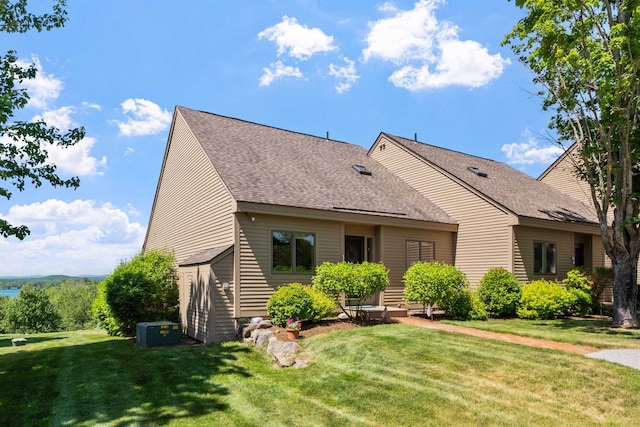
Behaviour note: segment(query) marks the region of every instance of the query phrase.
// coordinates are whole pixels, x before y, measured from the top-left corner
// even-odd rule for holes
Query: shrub
[[[313,317],[313,309],[314,301],[312,296],[307,291],[306,287],[299,283],[293,283],[288,285],[280,287],[272,294],[267,303],[266,309],[273,323],[279,326],[285,326],[288,319],[303,320]]]
[[[428,305],[437,305],[446,310],[447,308],[452,309],[455,305],[456,299],[460,297],[459,294],[467,285],[467,280],[465,275],[455,267],[447,264],[436,262],[416,262],[407,270],[403,277],[405,283],[404,296],[405,300],[417,302],[423,305],[423,310]]]
[[[524,319],[552,319],[562,315],[568,311],[574,302],[574,298],[572,294],[557,283],[547,281],[543,279],[535,281],[525,285],[523,289],[522,294],[517,312],[518,316]]]
[[[612,268],[602,267],[596,267],[592,274],[592,284],[590,292],[592,300],[592,312],[597,312],[601,314],[603,308],[600,300],[602,295],[606,289],[612,289],[614,280],[614,271]]]
[[[153,250],[138,255],[128,262],[123,262],[104,280],[103,293],[105,301],[109,309],[101,311],[103,316],[108,316],[107,323],[111,326],[106,330],[113,335],[120,335],[131,336],[135,335],[137,322],[147,321],[170,321],[177,322],[179,315],[177,276],[173,254],[165,251]]]
[[[456,293],[458,294],[449,300],[444,308],[448,316],[458,320],[486,320],[488,316],[487,310],[485,305],[477,294],[466,288],[465,288]]]
[[[592,309],[591,284],[592,280],[586,273],[577,269],[567,272],[567,277],[563,281],[566,288],[571,294],[574,300],[567,314],[571,315],[584,316],[590,313]]]
[[[340,307],[345,314],[352,318],[351,314],[342,305],[340,301],[340,297],[343,293],[345,298],[351,300],[355,300],[355,312],[359,313],[363,301],[371,297],[377,292],[384,291],[388,283],[388,270],[382,263],[375,263],[365,262],[358,264],[347,262],[333,263],[325,262],[316,268],[316,274],[313,278],[313,285],[318,290],[334,300]]]
[[[313,301],[313,308],[312,321],[318,321],[324,318],[334,315],[336,304],[334,300],[323,293],[319,290],[312,286],[304,287],[308,294],[312,297]]]
[[[514,274],[510,273],[506,269],[498,267],[490,269],[483,277],[480,282],[480,286],[478,290],[478,296],[485,305],[489,315],[499,318],[514,316],[520,299],[522,294],[522,286]]]
[[[48,295],[45,290],[28,285],[22,287],[17,298],[8,305],[5,316],[4,328],[10,333],[36,333],[51,332],[60,330],[61,322],[60,316],[51,302]]]
[[[96,319],[92,314],[92,304],[97,295],[98,287],[98,282],[83,282],[63,281],[60,285],[46,289],[50,296],[51,300],[61,317],[61,326],[63,330],[76,330],[92,328],[96,326]]]

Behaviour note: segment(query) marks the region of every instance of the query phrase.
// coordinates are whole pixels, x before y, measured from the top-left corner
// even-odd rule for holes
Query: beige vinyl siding
[[[233,201],[226,188],[179,112],[177,112],[155,200],[144,249],[167,248],[175,251],[176,260],[180,262],[194,253],[233,242]]]
[[[511,268],[511,232],[508,223],[510,216],[442,173],[423,160],[416,157],[391,141],[384,139],[386,150],[371,150],[371,156],[408,183],[454,218],[458,223],[458,229],[455,260],[455,265],[466,274],[471,284],[475,285],[490,268],[497,267]]]
[[[514,226],[514,273],[519,280],[523,282],[527,282],[538,279],[559,280],[563,280],[566,276],[568,271],[574,268],[573,264],[574,248],[574,237],[572,232],[567,232],[556,230],[550,230],[542,228],[519,226]],[[557,267],[556,274],[534,274],[533,270],[534,264],[534,242],[546,242],[556,244]]]
[[[579,179],[574,172],[575,168],[571,158],[573,152],[569,152],[558,161],[558,162],[546,171],[538,180],[543,182],[559,191],[572,197],[582,202],[588,206],[592,206],[593,202],[591,196],[589,184],[585,181]]]
[[[330,221],[309,220],[260,214],[247,214],[241,213],[236,216],[239,224],[239,249],[238,253],[240,268],[238,276],[240,281],[239,292],[239,312],[236,317],[266,316],[266,303],[271,294],[280,286],[290,283],[298,282],[310,285],[312,274],[305,274],[285,273],[275,274],[271,272],[271,235],[272,231],[306,232],[315,234],[315,244],[316,266],[324,261],[337,262],[342,260],[343,239],[342,234],[342,223]],[[255,217],[255,221],[250,220]]]
[[[383,305],[396,305],[404,300],[404,288],[403,277],[406,270],[406,244],[407,240],[418,241],[429,241],[435,243],[435,256],[436,260],[444,263],[453,264],[454,257],[453,236],[451,232],[423,230],[395,227],[381,226],[379,235],[381,242],[381,249],[380,260],[389,270],[389,285],[385,291],[380,303]]]
[[[235,339],[235,326],[233,310],[233,288],[232,284],[233,272],[233,254],[228,254],[219,259],[215,259],[213,263],[179,268],[180,312],[181,321],[188,336],[205,343],[221,342]],[[229,290],[223,290],[223,283],[229,283]]]

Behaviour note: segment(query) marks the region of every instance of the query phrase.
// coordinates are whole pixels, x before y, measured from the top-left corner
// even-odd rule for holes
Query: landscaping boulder
[[[272,355],[274,364],[281,367],[286,367],[293,366],[296,362],[296,354],[300,348],[296,342],[290,341],[281,341],[275,338],[270,338],[267,348],[267,354]]]
[[[252,332],[251,337],[251,342],[257,347],[263,347],[269,340],[273,335],[272,331],[265,329],[257,329]]]

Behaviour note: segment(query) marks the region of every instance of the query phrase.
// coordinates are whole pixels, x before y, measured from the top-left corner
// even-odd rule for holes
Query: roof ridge
[[[176,109],[184,110],[188,110],[200,113],[218,117],[224,119],[231,120],[270,129],[293,134],[305,136],[321,140],[326,141],[344,144],[352,146],[359,146],[361,145],[350,143],[350,142],[338,140],[311,134],[303,132],[286,129],[275,126],[268,125],[252,121],[224,115],[191,108],[183,106],[176,105]]]
[[[391,134],[385,132],[381,132],[385,135],[392,138],[398,138],[407,141],[427,146],[434,148],[459,154],[469,157],[472,157],[492,162],[496,163],[496,160],[467,153],[461,151],[435,145],[431,144],[400,136]],[[498,162],[501,163],[503,162]]]

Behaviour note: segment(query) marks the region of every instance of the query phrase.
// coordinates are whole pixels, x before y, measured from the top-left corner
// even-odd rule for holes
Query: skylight
[[[479,168],[471,166],[469,166],[468,169],[469,170],[477,175],[481,177],[486,177],[488,176],[487,173]]]
[[[372,173],[365,168],[367,167],[360,165],[353,165],[354,169],[356,169],[360,174],[365,175],[371,175]]]

